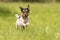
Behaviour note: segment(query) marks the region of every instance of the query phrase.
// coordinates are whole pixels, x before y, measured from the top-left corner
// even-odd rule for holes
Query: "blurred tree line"
[[[0,0],[0,1],[9,2],[20,2],[18,1],[23,2],[60,2],[60,0]]]

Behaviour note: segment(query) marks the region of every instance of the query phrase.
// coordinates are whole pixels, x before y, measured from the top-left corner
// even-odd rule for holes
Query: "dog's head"
[[[22,16],[27,17],[28,17],[30,9],[28,4],[27,8],[19,7],[21,9],[22,15]]]

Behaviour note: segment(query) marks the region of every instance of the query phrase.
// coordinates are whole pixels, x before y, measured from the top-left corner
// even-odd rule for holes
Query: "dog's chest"
[[[28,21],[28,19],[26,19],[24,20],[21,16],[19,19],[18,18],[16,22],[18,26],[19,24],[21,26],[27,23]]]
[[[21,16],[17,21],[21,23],[22,22],[24,22],[23,18]]]

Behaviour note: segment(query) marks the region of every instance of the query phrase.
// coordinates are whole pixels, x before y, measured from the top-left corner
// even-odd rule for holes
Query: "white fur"
[[[18,18],[21,17],[17,14],[14,15]]]
[[[18,26],[22,26],[27,27],[25,26],[29,25],[29,21],[27,20],[28,21],[25,25],[24,21],[25,21],[22,17],[21,15],[20,19],[18,14],[14,15],[18,18],[16,22],[16,28],[17,30]]]

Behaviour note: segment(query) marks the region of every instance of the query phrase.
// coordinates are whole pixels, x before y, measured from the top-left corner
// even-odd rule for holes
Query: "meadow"
[[[22,3],[23,2],[18,3],[14,2],[15,3],[8,3],[0,2],[0,40],[60,40],[60,3]],[[20,26],[18,30],[17,30],[15,26],[16,26],[15,23],[17,19],[16,19],[15,15],[16,13],[21,14],[21,12],[19,8],[20,6],[25,7],[27,7],[28,4],[30,5],[30,24],[24,31]]]

